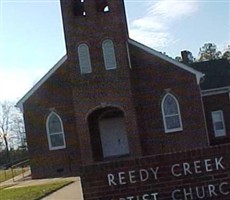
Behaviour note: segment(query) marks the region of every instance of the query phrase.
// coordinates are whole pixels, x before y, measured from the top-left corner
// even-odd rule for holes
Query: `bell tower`
[[[136,156],[141,154],[141,149],[137,125],[136,113],[132,94],[131,77],[131,68],[128,50],[128,32],[124,4],[123,0],[60,0],[62,11],[68,59],[65,66],[69,69],[72,89],[76,126],[78,133],[82,163],[89,163],[103,159],[109,156]],[[110,128],[110,123],[117,127]]]
[[[112,39],[116,47],[116,43],[123,44],[127,42],[128,36],[128,32],[125,11],[124,4],[123,0],[61,0],[61,4],[63,19],[67,52],[69,56],[76,52],[76,46],[82,42],[86,42],[90,48],[90,54],[93,60],[93,52],[97,51],[102,42],[107,38]]]

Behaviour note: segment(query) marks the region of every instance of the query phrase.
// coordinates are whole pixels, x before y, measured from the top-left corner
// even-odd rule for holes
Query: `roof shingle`
[[[230,86],[230,62],[226,59],[218,59],[220,60],[215,60],[200,62],[192,63],[190,66],[195,69],[205,74],[204,81],[199,85],[201,85],[201,89],[204,90],[218,88],[229,86]]]

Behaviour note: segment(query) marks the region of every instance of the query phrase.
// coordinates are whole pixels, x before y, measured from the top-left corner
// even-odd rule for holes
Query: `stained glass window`
[[[164,124],[165,132],[172,132],[179,131],[183,129],[182,126],[182,122],[180,112],[179,104],[177,100],[173,95],[168,93],[168,94],[165,95],[162,101],[162,112]]]
[[[53,112],[48,116],[47,121],[47,129],[48,141],[50,150],[53,150],[65,148],[65,139],[63,127],[62,121],[61,119],[56,113]]]

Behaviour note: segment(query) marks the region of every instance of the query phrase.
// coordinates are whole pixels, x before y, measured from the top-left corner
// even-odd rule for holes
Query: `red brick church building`
[[[203,78],[204,74],[189,66],[178,62],[152,49],[129,38],[123,0],[67,0],[60,0],[61,5],[65,35],[67,54],[18,102],[18,106],[23,108],[28,145],[31,161],[31,166],[33,178],[52,177],[72,174],[77,175],[79,167],[94,163],[100,163],[115,160],[184,151],[208,146],[209,142],[200,87],[200,82]]]

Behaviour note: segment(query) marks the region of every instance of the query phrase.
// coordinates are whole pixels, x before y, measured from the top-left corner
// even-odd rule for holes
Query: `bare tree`
[[[9,103],[7,102],[5,102],[1,104],[0,111],[0,136],[4,143],[6,148],[7,158],[8,158],[8,162],[10,162],[9,149],[7,136],[8,136],[10,128],[10,111],[11,107]]]
[[[2,143],[4,143],[7,156],[8,160],[8,162],[10,162],[9,145],[13,140],[18,138],[18,134],[24,131],[23,120],[22,122],[22,117],[19,111],[15,108],[13,103],[6,101],[2,103],[0,101],[0,139]]]
[[[21,148],[26,148],[27,144],[26,146],[26,139],[24,123],[22,115],[20,112],[14,112],[12,118],[12,123],[13,121],[12,127],[12,131],[16,136],[16,138],[17,146]]]

